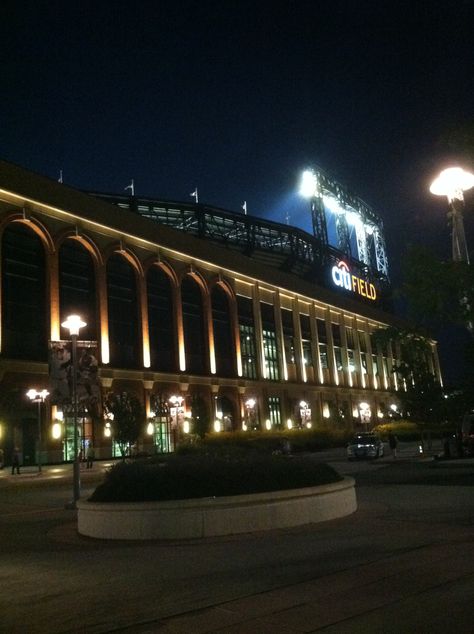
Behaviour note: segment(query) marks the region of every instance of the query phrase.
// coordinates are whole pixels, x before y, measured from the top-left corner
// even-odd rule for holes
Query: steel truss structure
[[[390,294],[385,260],[385,270],[381,267],[374,268],[369,261],[352,257],[347,251],[349,233],[346,225],[341,231],[340,249],[328,244],[326,221],[322,201],[319,197],[314,199],[311,206],[315,236],[295,227],[198,203],[178,203],[142,197],[117,195],[94,192],[88,192],[96,197],[139,214],[158,223],[240,252],[272,267],[295,274],[304,279],[326,285],[328,268],[343,258],[349,263],[355,275],[364,278],[370,277],[380,289],[385,291],[385,298]],[[385,256],[383,241],[378,238],[377,244],[382,245],[378,260]]]
[[[355,231],[357,248],[357,259],[368,266],[370,270],[374,269],[388,280],[388,261],[383,233],[383,223],[381,218],[375,213],[371,207],[341,184],[320,169],[310,169],[314,179],[315,189],[311,205],[313,226],[314,233],[324,244],[328,243],[327,230],[325,216],[325,207],[329,208],[335,215],[338,248],[346,255],[351,256],[350,235],[349,224],[353,226]]]

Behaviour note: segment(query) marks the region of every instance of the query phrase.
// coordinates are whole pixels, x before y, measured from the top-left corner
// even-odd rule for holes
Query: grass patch
[[[238,495],[315,486],[339,481],[343,478],[328,465],[314,462],[310,457],[293,457],[255,454],[244,458],[235,456],[231,459],[213,456],[196,455],[180,456],[170,456],[165,460],[150,459],[116,464],[107,472],[104,482],[100,484],[88,500],[95,502],[134,502],[174,500]]]

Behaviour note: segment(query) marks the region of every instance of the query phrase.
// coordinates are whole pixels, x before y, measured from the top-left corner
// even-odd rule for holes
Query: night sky
[[[427,192],[432,178],[455,157],[448,154],[441,140],[450,128],[474,121],[474,1],[413,2],[218,0],[132,2],[20,2],[4,2],[0,22],[2,97],[0,104],[0,157],[56,179],[62,169],[64,182],[78,188],[121,193],[133,177],[136,194],[191,202],[190,193],[198,186],[200,202],[238,211],[246,199],[249,213],[283,222],[287,212],[293,225],[309,229],[308,203],[296,194],[301,170],[315,164],[340,180],[374,208],[384,220],[392,275],[396,283],[402,251],[408,240],[434,247],[440,257],[450,257],[450,240],[446,220],[446,203]],[[474,249],[474,198],[467,195],[466,222],[468,245]]]

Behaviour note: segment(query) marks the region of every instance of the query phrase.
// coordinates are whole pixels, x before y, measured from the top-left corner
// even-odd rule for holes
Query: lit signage
[[[352,274],[347,264],[343,261],[339,261],[337,265],[333,266],[331,272],[333,283],[337,286],[345,289],[372,300],[376,300],[376,290],[374,285]]]

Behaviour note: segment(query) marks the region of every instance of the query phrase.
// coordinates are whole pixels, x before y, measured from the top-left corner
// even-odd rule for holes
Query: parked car
[[[357,433],[348,444],[347,449],[347,456],[349,460],[358,459],[377,458],[384,455],[384,443],[376,433]]]

